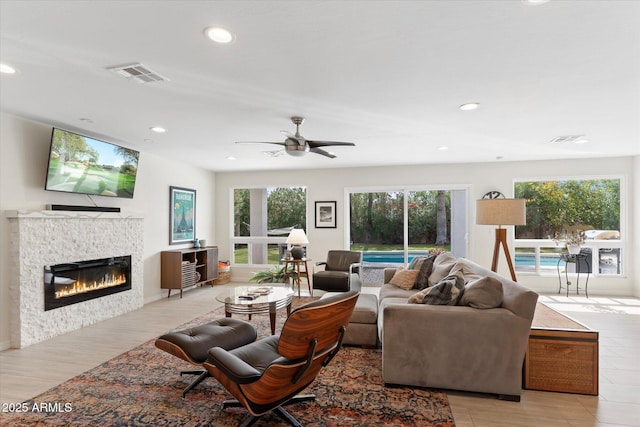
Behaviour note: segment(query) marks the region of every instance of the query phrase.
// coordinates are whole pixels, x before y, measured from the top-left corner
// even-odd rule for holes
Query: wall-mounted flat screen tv
[[[50,147],[48,167],[45,190],[105,196],[131,198],[133,197],[139,157],[139,152],[131,149],[126,148],[61,129],[53,128]]]

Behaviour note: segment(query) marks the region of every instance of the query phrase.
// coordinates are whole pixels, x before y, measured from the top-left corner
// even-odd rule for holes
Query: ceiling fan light
[[[301,148],[287,148],[286,150],[287,154],[288,154],[295,157],[301,157],[306,155],[307,151],[308,150],[304,150],[304,147],[299,147]]]

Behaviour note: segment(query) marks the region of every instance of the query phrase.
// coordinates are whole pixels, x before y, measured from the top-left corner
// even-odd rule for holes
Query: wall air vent
[[[549,142],[553,144],[571,143],[575,143],[582,140],[583,139],[585,135],[562,135],[564,136],[559,136],[554,138]]]
[[[161,82],[168,81],[168,79],[151,70],[147,67],[140,63],[136,63],[132,64],[106,68],[109,70],[119,75],[143,84],[157,82]]]

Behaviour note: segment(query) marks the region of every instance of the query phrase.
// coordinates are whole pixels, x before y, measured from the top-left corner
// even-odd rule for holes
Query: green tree
[[[73,161],[81,161],[85,160],[95,164],[98,159],[98,153],[86,143],[85,137],[70,133],[61,131],[54,133],[52,143],[53,151],[59,154],[64,162]]]
[[[302,187],[279,187],[267,190],[267,225],[268,229],[273,229],[291,227],[304,228],[306,225],[306,188]],[[248,189],[234,189],[234,236],[250,236],[250,216],[251,208],[250,197],[251,191]]]
[[[515,184],[515,197],[526,199],[527,207],[527,226],[516,226],[516,238],[529,238],[548,239],[569,228],[592,229],[605,229],[620,230],[620,179],[595,179],[593,180],[575,180],[520,182]]]
[[[272,229],[289,227],[306,228],[306,188],[302,187],[278,187],[269,192],[267,199],[268,221],[268,229]]]
[[[234,236],[250,236],[250,189],[234,189]]]

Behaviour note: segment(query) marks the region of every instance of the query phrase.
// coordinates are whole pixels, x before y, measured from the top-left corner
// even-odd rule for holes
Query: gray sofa
[[[502,285],[502,301],[497,308],[482,309],[458,305],[442,305],[408,304],[408,298],[417,293],[417,289],[405,290],[388,283],[395,273],[395,269],[385,269],[385,279],[379,295],[378,332],[382,348],[383,379],[386,385],[397,384],[497,394],[500,399],[519,401],[522,388],[522,369],[525,352],[538,295],[521,285],[463,258],[459,258],[465,275],[492,276],[498,279]],[[434,272],[439,259],[446,255],[439,255],[434,264]]]

